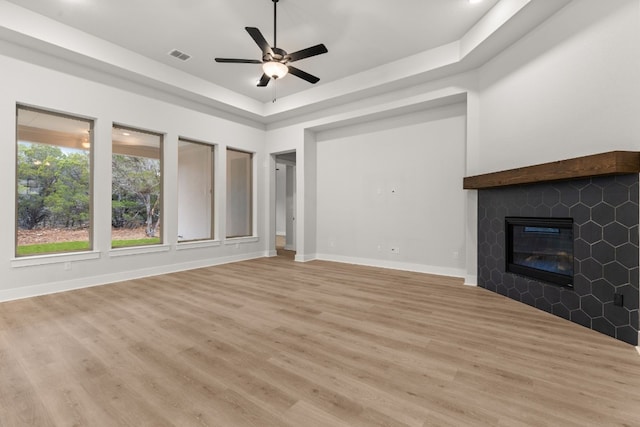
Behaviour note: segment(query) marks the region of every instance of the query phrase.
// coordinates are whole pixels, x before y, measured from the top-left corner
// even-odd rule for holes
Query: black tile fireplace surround
[[[612,175],[573,180],[546,182],[482,189],[478,190],[478,282],[480,286],[608,335],[633,345],[638,345],[639,311],[639,273],[638,226],[640,214],[638,202],[639,188],[639,174]],[[573,218],[574,250],[574,287],[564,287],[505,272],[505,217],[558,217]],[[618,303],[622,294],[622,306],[614,304],[614,294]]]

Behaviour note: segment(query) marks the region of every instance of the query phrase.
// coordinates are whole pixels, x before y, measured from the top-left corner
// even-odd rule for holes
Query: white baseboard
[[[0,302],[15,300],[73,290],[116,283],[124,281],[194,269],[219,265],[265,257],[268,256],[268,252],[256,252],[253,253],[229,256],[211,259],[206,259],[184,263],[158,266],[156,267],[97,276],[84,277],[82,278],[49,283],[5,290],[0,291]]]
[[[268,257],[273,257],[277,256],[277,252],[274,248],[274,250],[269,250],[267,256]]]
[[[464,284],[467,286],[477,287],[478,286],[477,275],[466,275]]]
[[[304,255],[306,254],[300,254],[296,253],[294,260],[297,262],[307,262],[312,261],[318,259],[316,254],[310,254]]]
[[[437,275],[461,278],[466,278],[466,271],[461,269],[403,262],[385,260],[351,257],[329,254],[317,254],[316,259],[320,260],[367,266],[415,272]]]

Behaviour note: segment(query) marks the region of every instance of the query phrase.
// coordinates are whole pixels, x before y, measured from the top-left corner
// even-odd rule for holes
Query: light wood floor
[[[535,426],[640,425],[640,358],[634,347],[482,289],[463,286],[459,280],[412,273],[320,262],[300,264],[278,257],[197,270],[0,304],[0,425],[5,426],[411,426]]]

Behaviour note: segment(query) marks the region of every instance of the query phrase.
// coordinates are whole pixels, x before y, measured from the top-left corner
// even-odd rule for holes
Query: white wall
[[[637,0],[579,0],[571,3],[479,70],[479,145],[470,164],[469,175],[558,160],[617,149],[639,150],[640,145],[640,4]]]
[[[256,239],[177,244],[178,227],[177,222],[177,142],[179,137],[216,143],[220,147],[216,168],[215,194],[220,236],[225,233],[225,201],[227,145],[256,153],[258,163],[264,162],[264,131],[225,120],[36,66],[0,55],[0,67],[3,77],[0,82],[0,168],[5,185],[0,186],[0,199],[6,202],[1,206],[0,238],[0,300],[4,300],[179,270],[265,255],[266,246],[262,240]],[[15,114],[16,102],[95,119],[94,172],[97,178],[94,190],[94,252],[81,254],[14,259],[15,213]],[[164,244],[147,248],[110,250],[111,198],[111,127],[113,122],[130,126],[164,133],[164,185],[163,234]],[[257,188],[254,201],[258,236],[264,232],[264,180],[256,180]]]
[[[287,165],[278,163],[276,173],[276,235],[286,235],[286,201],[287,197],[286,191]]]
[[[286,167],[286,174],[285,191],[286,195],[285,200],[285,220],[286,234],[285,249],[287,250],[296,251],[296,206],[297,202],[296,181],[296,166],[289,164],[284,167]]]
[[[316,214],[322,207],[317,205],[318,201],[316,183],[318,174],[323,172],[317,162],[317,137],[325,138],[329,135],[336,135],[333,130],[350,128],[356,134],[369,126],[359,127],[364,123],[391,123],[386,120],[392,117],[396,127],[402,127],[413,121],[413,113],[420,112],[428,115],[428,111],[447,105],[464,102],[468,88],[475,85],[475,72],[461,74],[391,93],[387,93],[362,101],[330,108],[326,110],[306,116],[298,121],[288,120],[268,126],[266,137],[266,148],[268,153],[273,154],[295,151],[297,155],[296,172],[296,210],[295,233],[296,261],[305,261],[317,259],[320,248],[317,233],[318,229]],[[450,263],[442,266],[431,264],[411,264],[398,258],[396,261],[378,260],[377,265],[389,265],[393,264],[394,268],[408,268],[437,273],[448,274],[453,270],[456,276],[466,276],[458,269],[451,270]],[[269,171],[265,175],[270,191],[270,196],[275,204],[275,162],[273,162],[273,172]],[[266,225],[269,230],[267,237],[270,241],[275,237],[275,220],[271,217],[276,213],[274,208],[273,212],[267,211]],[[459,192],[462,187],[463,169],[456,176]],[[465,154],[463,149],[459,160],[464,166]],[[348,261],[352,262],[357,258],[355,253]],[[367,258],[360,261],[367,262],[374,260]],[[461,251],[459,260],[465,258]],[[331,259],[337,259],[334,253]],[[331,254],[321,254],[327,257]]]
[[[319,258],[445,274],[463,276],[465,251],[464,246],[465,198],[460,179],[464,175],[466,110],[464,103],[451,106],[323,132],[317,133],[317,250]],[[391,253],[391,247],[399,248],[399,253]]]

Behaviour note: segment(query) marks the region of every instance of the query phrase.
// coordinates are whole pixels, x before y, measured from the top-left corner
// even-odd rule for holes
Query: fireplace
[[[478,286],[564,318],[633,345],[639,342],[639,287],[640,279],[639,230],[640,216],[639,195],[640,175],[635,173],[617,175],[482,188],[478,192]],[[573,218],[573,247],[573,273],[566,282],[554,283],[545,278],[536,278],[507,270],[505,218]],[[562,235],[563,229],[555,224],[527,224],[536,228],[529,236]],[[544,228],[561,228],[557,232]],[[521,172],[518,177],[529,175]],[[640,158],[636,165],[640,169]],[[572,286],[567,286],[572,279]]]
[[[572,218],[509,217],[505,217],[505,251],[506,271],[556,285],[573,287],[574,262],[573,249],[574,243]]]

